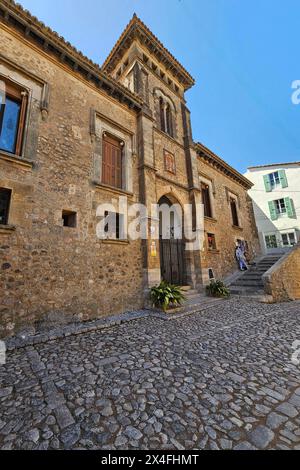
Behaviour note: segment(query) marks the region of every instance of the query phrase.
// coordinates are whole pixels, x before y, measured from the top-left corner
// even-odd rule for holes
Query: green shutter
[[[281,184],[282,188],[284,188],[288,187],[288,184],[285,170],[280,170],[278,171]]]
[[[264,175],[263,177],[264,181],[264,185],[265,185],[266,192],[270,192],[272,190],[270,181],[269,176],[270,175]]]
[[[274,201],[270,201],[268,202],[270,214],[271,220],[277,220],[278,216],[276,209],[275,203]]]
[[[289,218],[296,218],[295,210],[293,202],[293,200],[288,197],[286,197],[285,199],[284,197],[285,205],[287,210],[287,214]]]

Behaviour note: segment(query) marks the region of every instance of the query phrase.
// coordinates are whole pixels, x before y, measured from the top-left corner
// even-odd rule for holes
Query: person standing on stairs
[[[235,256],[237,261],[239,265],[239,268],[241,271],[248,270],[247,261],[246,263],[245,253],[243,247],[238,242],[235,251]]]

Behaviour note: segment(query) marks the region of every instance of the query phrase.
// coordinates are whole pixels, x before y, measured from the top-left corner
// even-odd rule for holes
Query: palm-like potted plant
[[[165,313],[169,307],[173,306],[175,307],[180,305],[185,300],[185,296],[182,292],[180,287],[169,283],[163,280],[159,285],[151,288],[150,296],[154,306],[162,309]]]

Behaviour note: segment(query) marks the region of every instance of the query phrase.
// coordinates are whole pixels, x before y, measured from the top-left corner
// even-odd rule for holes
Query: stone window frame
[[[133,194],[133,165],[136,155],[136,137],[134,133],[128,129],[126,129],[94,109],[91,109],[90,126],[90,131],[92,142],[94,145],[92,178],[94,183],[100,186],[109,188],[121,192]],[[103,135],[105,134],[109,135],[118,140],[124,142],[123,151],[122,174],[122,187],[120,188],[103,184],[102,181],[102,169],[103,147]]]
[[[37,153],[38,141],[38,132],[40,121],[40,117],[44,120],[48,118],[50,98],[50,88],[49,83],[0,54],[0,81],[8,81],[13,85],[27,93],[26,115],[24,121],[24,126],[22,140],[22,145],[19,154],[7,152],[4,150],[0,149],[0,158],[10,161],[19,162],[30,167],[33,165]]]
[[[163,132],[171,138],[176,139],[177,133],[177,111],[176,107],[172,98],[168,95],[159,87],[155,87],[153,90],[154,101],[155,107],[155,113],[156,123],[159,130]],[[171,129],[166,129],[168,119],[166,114],[167,108],[167,104],[171,113]],[[161,121],[162,121],[161,116],[161,101],[163,105],[164,118],[163,121],[165,126],[162,126]]]
[[[124,86],[128,88],[131,92],[136,94],[145,101],[148,106],[149,102],[149,74],[141,62],[137,59],[130,65],[126,71],[126,74],[124,78]],[[145,89],[140,88],[141,81],[142,79],[142,75],[146,76],[145,77]],[[123,69],[117,79],[119,80],[122,76],[124,72]]]
[[[211,217],[205,216],[203,217],[210,219],[216,220],[216,216],[215,199],[216,192],[214,183],[213,179],[209,178],[208,176],[201,173],[198,174],[199,178],[199,186],[201,191],[201,183],[206,184],[209,188],[209,192],[211,211]],[[202,201],[202,196],[201,198],[201,203]]]
[[[16,122],[15,120],[16,128],[16,134],[14,138],[13,151],[7,150],[1,147],[0,150],[16,156],[21,157],[23,152],[23,148],[25,125],[27,116],[28,102],[28,90],[12,81],[0,75],[0,89],[2,96],[0,111],[0,133],[2,126],[3,120],[5,117],[5,107],[6,99],[8,98],[18,103],[19,109]]]
[[[230,216],[232,221],[232,227],[239,229],[242,229],[241,218],[241,213],[240,209],[241,207],[240,198],[238,194],[233,191],[229,188],[225,187],[226,192],[226,196],[230,212]],[[238,225],[234,225],[233,223],[232,216],[231,204],[231,200],[234,200],[236,204],[237,217],[238,221]]]

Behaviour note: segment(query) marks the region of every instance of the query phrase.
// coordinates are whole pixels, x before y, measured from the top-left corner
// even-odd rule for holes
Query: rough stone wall
[[[259,243],[255,224],[253,216],[253,210],[246,189],[210,165],[198,158],[198,167],[200,178],[210,181],[213,191],[211,199],[213,214],[213,218],[205,217],[204,224],[205,233],[204,244],[204,248],[201,254],[201,260],[204,283],[208,281],[208,268],[212,268],[216,278],[221,279],[233,272],[237,269],[237,264],[235,258],[235,248],[237,239],[242,239],[247,241],[249,246],[251,258],[253,258],[260,253]],[[228,190],[238,197],[238,213],[240,228],[233,227],[230,206],[227,198]],[[207,242],[207,233],[211,233],[215,234],[217,250],[209,250]]]
[[[273,297],[273,301],[278,302],[283,301],[300,299],[300,244],[298,244],[292,248],[292,250],[285,255],[263,275],[263,279],[265,287],[265,292]]]
[[[90,109],[94,108],[117,124],[136,134],[136,115],[113,100],[97,91],[9,33],[0,29],[1,54],[16,65],[9,68],[1,63],[3,73],[11,77],[12,71],[28,84],[36,84],[35,75],[50,85],[50,105],[48,118],[43,122],[40,114],[35,130],[37,142],[36,148],[24,154],[34,162],[33,168],[5,160],[0,151],[0,186],[13,189],[9,222],[16,230],[0,229],[0,336],[14,332],[23,324],[31,323],[53,313],[58,317],[69,315],[85,319],[140,307],[143,301],[141,244],[139,240],[121,244],[101,242],[96,236],[96,208],[100,202],[109,202],[118,196],[92,184],[94,144],[89,133]],[[77,211],[77,228],[62,227],[62,213],[63,209]],[[133,159],[132,177],[133,191],[130,201],[135,203],[139,198],[137,161]]]
[[[200,199],[197,172],[205,174],[214,184],[214,218],[205,220],[205,230],[216,234],[217,250],[209,253],[206,246],[201,253],[187,253],[188,278],[195,287],[207,282],[209,267],[213,268],[217,277],[222,277],[236,269],[234,250],[236,237],[248,240],[253,256],[259,249],[251,205],[244,188],[207,164],[197,160],[194,149],[192,169],[195,181],[190,183],[187,168],[187,156],[192,147],[184,147],[183,108],[184,102],[182,88],[178,95],[162,80],[148,70],[149,107],[138,115],[87,83],[39,50],[5,30],[0,29],[1,54],[6,58],[0,62],[0,74],[15,80],[30,90],[30,110],[26,133],[25,160],[9,158],[0,151],[0,187],[11,188],[13,192],[9,222],[13,227],[0,228],[0,335],[16,332],[21,325],[52,318],[67,321],[74,318],[86,319],[142,307],[147,287],[160,281],[159,240],[116,242],[99,241],[96,236],[96,208],[102,202],[110,203],[120,195],[128,195],[129,203],[145,202],[148,209],[164,195],[183,206],[190,202],[192,193],[189,187],[194,185],[195,198]],[[125,142],[126,158],[129,163],[124,191],[114,191],[101,185],[101,134],[106,128]],[[175,126],[174,139],[157,129],[154,93],[158,88],[171,99],[175,107]],[[241,229],[232,228],[230,210],[226,195],[226,186],[239,196]],[[62,209],[77,212],[77,228],[62,227]],[[40,106],[44,84],[50,87],[50,102],[48,115],[41,115]],[[164,149],[175,155],[176,175],[166,171],[164,163]],[[149,234],[158,230],[158,220],[149,222]],[[91,108],[95,117],[93,133],[91,124]],[[153,250],[153,241],[157,250]]]

